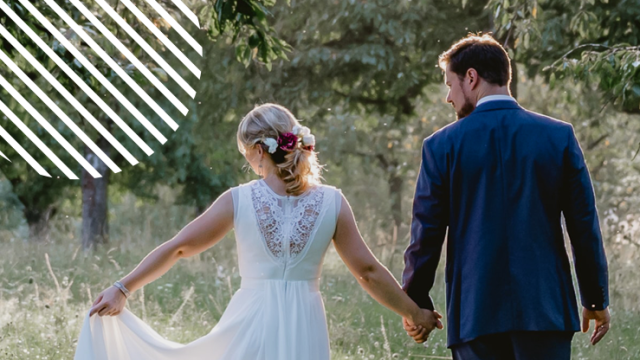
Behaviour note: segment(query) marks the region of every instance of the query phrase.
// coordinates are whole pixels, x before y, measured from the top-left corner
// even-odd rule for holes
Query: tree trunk
[[[403,185],[404,181],[402,177],[395,173],[390,175],[388,183],[389,183],[389,194],[391,202],[391,210],[394,223],[396,227],[400,227],[402,223],[402,215],[403,217],[401,199],[402,201],[402,193]]]
[[[31,210],[27,209],[23,212],[27,221],[29,230],[29,241],[34,242],[46,242],[50,241],[50,220],[55,214],[57,210],[55,206],[51,205],[46,210]]]
[[[391,202],[391,210],[394,223],[391,236],[391,241],[387,246],[388,249],[387,262],[389,269],[392,269],[393,263],[393,258],[395,254],[398,238],[398,233],[403,221],[402,202],[402,195],[404,180],[399,174],[395,173],[390,175],[388,182],[389,184],[389,194]]]
[[[510,86],[511,95],[517,100],[518,98],[518,83],[519,79],[518,74],[518,67],[515,61],[511,61],[512,73],[512,80]],[[515,54],[515,49],[514,52]]]
[[[92,249],[96,249],[98,245],[108,243],[109,238],[108,229],[108,190],[109,176],[110,172],[107,166],[85,145],[85,158],[100,174],[102,178],[94,178],[83,168],[81,173],[82,189],[82,246],[84,250]],[[109,156],[108,143],[104,138],[100,137],[96,144]]]
[[[517,100],[518,96],[518,68],[515,60],[516,56],[515,41],[515,26],[512,25],[512,27],[498,39],[495,39],[502,45],[505,50],[510,49],[513,51],[513,59],[510,58],[510,62],[512,69],[512,80],[510,86],[511,95]],[[495,20],[493,16],[489,16],[489,28],[491,32],[495,34],[496,32]],[[482,31],[485,33],[488,31]]]

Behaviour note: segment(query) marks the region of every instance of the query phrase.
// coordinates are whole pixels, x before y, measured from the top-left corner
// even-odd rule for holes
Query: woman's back
[[[341,192],[334,187],[326,185],[316,185],[298,196],[284,196],[276,194],[263,180],[255,180],[232,189],[234,204],[234,226],[237,244],[240,274],[244,281],[262,279],[294,281],[299,280],[316,281],[320,276],[323,258],[334,234],[341,203]]]

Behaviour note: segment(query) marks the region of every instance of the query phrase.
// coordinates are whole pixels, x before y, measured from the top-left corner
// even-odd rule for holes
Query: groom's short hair
[[[441,54],[439,58],[439,65],[444,71],[449,64],[452,72],[456,73],[460,78],[464,77],[469,68],[475,69],[480,77],[490,83],[502,86],[508,85],[511,80],[511,68],[509,56],[503,47],[489,34],[480,35],[470,34],[452,45],[450,49]]]

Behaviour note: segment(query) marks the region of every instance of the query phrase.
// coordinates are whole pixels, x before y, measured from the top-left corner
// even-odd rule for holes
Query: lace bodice
[[[234,220],[241,276],[251,273],[250,278],[257,275],[272,278],[273,276],[311,278],[319,276],[321,261],[334,233],[341,199],[340,190],[326,185],[319,185],[298,196],[284,196],[276,194],[263,180],[256,180],[233,189],[235,214]],[[253,269],[263,267],[259,274]],[[302,271],[292,272],[295,267]]]
[[[320,187],[313,188],[303,195],[295,198],[275,196],[264,182],[259,181],[251,186],[251,198],[263,239],[270,253],[280,262],[284,262],[299,255],[307,244],[317,221],[325,194]]]

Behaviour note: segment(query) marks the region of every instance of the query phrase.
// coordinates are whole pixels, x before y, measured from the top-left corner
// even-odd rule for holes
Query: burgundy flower
[[[287,151],[292,151],[296,147],[298,139],[298,137],[292,133],[288,132],[286,133],[280,134],[280,136],[278,136],[277,142],[280,149]]]

